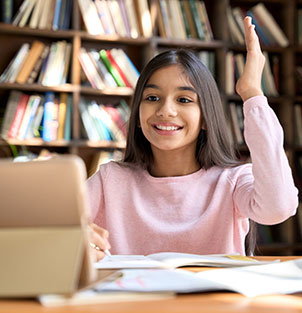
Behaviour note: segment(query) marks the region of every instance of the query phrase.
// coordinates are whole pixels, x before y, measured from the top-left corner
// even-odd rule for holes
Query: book
[[[244,137],[243,139],[242,129],[240,125],[241,123],[240,119],[238,115],[238,111],[236,107],[237,107],[236,103],[232,102],[229,103],[229,104],[231,120],[232,121],[232,125],[235,141],[236,144],[240,145],[244,143]]]
[[[31,124],[29,129],[26,134],[26,139],[29,139],[37,137],[42,137],[42,122],[44,111],[44,103],[45,101],[44,96],[41,96],[41,100],[37,109],[36,113],[33,118],[33,120]]]
[[[197,8],[197,12],[198,14],[204,30],[205,36],[205,40],[208,41],[214,40],[214,38],[212,30],[209,19],[204,1],[197,1],[196,4]]]
[[[31,0],[24,0],[18,9],[18,10],[14,17],[13,18],[12,25],[17,26],[19,23],[23,14],[30,3]]]
[[[197,37],[198,39],[203,40],[205,39],[205,35],[202,23],[201,22],[200,18],[198,14],[197,6],[195,0],[189,0],[189,3],[193,19],[195,26]]]
[[[81,66],[88,80],[93,88],[99,89],[101,90],[105,88],[105,85],[103,80],[98,71],[98,70],[87,52],[85,48],[82,47],[78,56]]]
[[[32,44],[30,49],[28,53],[16,78],[16,82],[22,84],[26,83],[26,82],[36,63],[42,53],[45,46],[45,44],[40,41],[36,40],[32,43]]]
[[[125,139],[127,136],[127,124],[123,118],[121,116],[120,111],[116,108],[115,107],[106,105],[104,108],[108,114],[109,114],[111,118],[116,124],[123,133]]]
[[[124,0],[125,2],[125,7],[128,18],[130,30],[130,37],[135,38],[139,38],[137,37],[141,36],[139,27],[137,15],[136,14],[134,2],[136,0]]]
[[[151,17],[148,5],[148,1],[146,0],[134,0],[134,2],[137,14],[139,24],[140,28],[140,33],[145,37],[152,37],[152,26]]]
[[[59,29],[66,30],[70,28],[70,23],[72,12],[73,0],[63,0],[62,9],[60,13],[59,28]]]
[[[270,63],[270,61],[268,53],[265,50],[263,53],[266,59],[266,60],[263,71],[263,75],[264,91],[267,95],[273,96],[277,96],[278,94],[278,92],[276,88],[275,82],[272,71]]]
[[[64,140],[70,141],[69,140],[71,139],[72,125],[72,108],[73,102],[72,104],[73,99],[71,95],[68,95],[67,100],[66,116],[65,120],[64,135]]]
[[[33,10],[37,0],[29,0],[28,5],[26,7],[18,24],[19,27],[24,27],[28,21],[31,13],[32,13]]]
[[[92,120],[97,131],[99,136],[99,140],[103,140],[110,141],[113,139],[111,132],[107,127],[103,120],[103,117],[100,111],[101,111],[99,105],[94,101],[92,101],[87,104],[88,109],[88,113],[89,113]]]
[[[158,11],[157,18],[159,35],[164,38],[172,38],[172,33],[169,20],[168,17],[168,12],[167,5],[165,1],[166,0],[158,0],[156,1],[157,9],[157,13]]]
[[[35,82],[39,74],[42,67],[44,61],[47,57],[49,52],[50,47],[47,45],[46,45],[43,50],[35,64],[31,72],[28,77],[26,82],[27,84],[31,84]]]
[[[120,6],[118,0],[107,0],[108,5],[111,15],[113,18],[112,20],[117,34],[122,37],[126,37],[127,36],[127,32],[124,20],[123,19],[123,18]]]
[[[100,292],[111,292],[115,291],[134,292],[168,292],[185,293],[217,291],[227,290],[241,294],[248,297],[253,297],[262,295],[283,294],[288,294],[302,291],[302,287],[301,283],[302,277],[302,259],[296,259],[294,260],[254,265],[209,270],[196,273],[180,269],[125,269],[120,271],[120,278],[110,282],[99,283],[94,289]]]
[[[239,27],[236,22],[231,9],[230,7],[227,7],[227,18],[229,31],[231,39],[234,44],[237,44],[244,45],[245,41],[244,36],[241,31]]]
[[[60,13],[63,8],[62,7],[62,1],[64,0],[54,0],[56,1],[55,5],[55,9],[54,14],[52,28],[53,30],[57,30],[59,29],[60,21]]]
[[[2,125],[1,130],[1,137],[3,138],[7,138],[8,136],[9,130],[14,118],[17,107],[23,93],[21,91],[13,90],[10,94],[8,98],[5,111]]]
[[[25,60],[30,48],[30,46],[28,43],[24,43],[13,58],[4,71],[1,76],[0,79],[1,82],[5,82],[14,83],[17,76]]]
[[[68,94],[66,93],[60,93],[59,100],[59,113],[58,124],[57,139],[60,140],[64,139],[64,134],[66,118],[67,106],[67,102]]]
[[[130,26],[129,18],[127,12],[125,2],[124,0],[118,0],[118,3],[119,5],[122,18],[125,28],[127,36],[130,37],[131,37]]]
[[[23,93],[19,101],[15,112],[14,117],[9,129],[8,136],[10,138],[16,138],[17,135],[26,109],[27,103],[29,99],[29,95]]]
[[[95,50],[90,50],[88,53],[89,57],[91,58],[92,62],[96,68],[98,72],[98,73],[105,84],[108,87],[114,88],[117,87],[117,84],[112,76],[103,62],[100,58],[100,54]]]
[[[96,141],[100,140],[100,138],[94,123],[93,119],[89,113],[88,108],[88,104],[81,99],[78,104],[81,118],[84,127],[88,138],[91,141]]]
[[[102,49],[99,53],[101,59],[105,65],[108,70],[111,74],[117,84],[118,87],[125,87],[125,84],[119,73],[117,69],[113,66],[108,58],[106,50]]]
[[[259,18],[266,29],[278,44],[283,47],[287,47],[289,45],[289,41],[280,27],[277,23],[273,16],[267,9],[263,3],[258,3],[258,4],[251,8],[250,11],[255,15],[258,20]]]
[[[103,35],[105,34],[100,18],[99,19],[97,8],[95,4],[92,0],[78,0],[79,7],[80,9],[87,32],[92,35]]]
[[[116,70],[119,74],[125,86],[131,88],[133,87],[129,82],[125,74],[119,65],[115,60],[115,59],[112,55],[110,50],[106,50],[107,55],[108,59],[110,62],[113,68],[117,69]]]
[[[95,263],[94,266],[98,269],[114,269],[137,268],[167,268],[172,269],[189,266],[200,267],[241,267],[253,265],[258,265],[271,264],[271,261],[258,261],[252,258],[236,254],[230,255],[225,254],[213,255],[204,255],[170,252],[162,252],[158,253],[150,254],[146,256],[142,255],[113,255],[110,257],[106,256],[101,260]]]
[[[186,33],[185,27],[182,16],[180,5],[178,0],[169,0],[171,1],[167,1],[168,13],[168,14],[170,18],[171,26],[172,26],[173,38],[185,39],[187,38]]]
[[[1,3],[0,13],[1,11],[0,20],[0,21],[7,24],[10,24],[12,20],[13,16],[14,5],[14,1],[12,0],[2,0]]]
[[[133,88],[135,87],[140,74],[137,69],[123,49],[114,48],[110,50],[111,55],[113,56],[116,62],[123,72],[130,84]]]
[[[28,100],[26,108],[23,116],[22,121],[17,134],[17,139],[22,140],[26,138],[26,135],[31,123],[34,116],[38,107],[39,103],[41,99],[39,96],[35,95],[30,95],[30,96]]]
[[[116,34],[115,26],[114,25],[110,11],[108,6],[108,2],[104,0],[95,0],[95,3],[99,17],[101,21],[102,25],[104,29],[104,33],[108,35],[111,35]]]
[[[190,35],[191,33],[190,37],[197,39],[198,37],[196,28],[193,16],[193,11],[192,13],[189,1],[185,0],[182,0],[183,6],[183,10],[184,8],[183,14],[185,15],[188,22],[189,29]]]
[[[29,23],[29,27],[32,28],[37,28],[39,23],[40,18],[42,13],[44,1],[42,0],[37,0],[34,7]]]
[[[57,107],[55,103],[55,93],[53,92],[46,92],[45,97],[44,107],[43,124],[42,139],[45,141],[49,142],[57,139],[58,118],[57,113],[58,115]]]

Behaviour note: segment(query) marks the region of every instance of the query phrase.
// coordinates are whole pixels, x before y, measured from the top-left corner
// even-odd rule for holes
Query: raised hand
[[[257,35],[255,31],[255,27],[252,23],[251,17],[247,16],[244,20],[245,32],[245,40],[247,52],[246,62],[242,76],[238,79],[236,86],[236,91],[241,97],[244,102],[249,98],[259,95],[264,95],[261,86],[261,79],[264,66],[265,62],[265,58],[261,50],[259,40]]]

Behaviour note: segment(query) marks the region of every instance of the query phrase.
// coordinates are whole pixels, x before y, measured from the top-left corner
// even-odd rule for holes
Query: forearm
[[[281,222],[290,216],[295,214],[298,203],[297,190],[294,185],[291,170],[283,146],[283,130],[275,114],[269,106],[265,97],[253,97],[244,103],[245,127],[244,133],[246,142],[250,151],[252,163],[252,172],[254,180],[253,186],[249,190],[245,189],[246,195],[242,195],[243,200],[241,207],[245,206],[249,209],[244,213],[261,224],[272,224]]]

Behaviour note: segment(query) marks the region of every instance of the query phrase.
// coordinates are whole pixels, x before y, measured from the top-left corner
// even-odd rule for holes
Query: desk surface
[[[248,298],[236,293],[218,292],[205,293],[185,295],[180,295],[174,298],[168,299],[148,301],[137,301],[113,303],[105,303],[77,306],[50,308],[46,308],[42,306],[37,302],[33,300],[0,300],[0,313],[10,313],[14,312],[23,313],[64,313],[75,312],[79,313],[100,312],[123,313],[145,313],[164,312],[162,313],[174,312],[181,313],[179,312],[192,313],[198,312],[215,313],[234,313],[236,312],[261,313],[271,312],[276,313],[295,313],[302,312],[302,294],[284,295],[260,296],[252,298]],[[283,261],[302,257],[256,257],[260,260],[269,260],[278,258]],[[196,271],[201,271],[199,267]]]

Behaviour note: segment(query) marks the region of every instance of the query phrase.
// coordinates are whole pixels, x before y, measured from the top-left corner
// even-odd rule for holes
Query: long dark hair
[[[198,137],[196,151],[196,159],[202,168],[208,169],[213,166],[226,167],[231,167],[239,165],[233,145],[230,138],[225,116],[222,103],[215,79],[207,68],[192,51],[182,49],[166,51],[155,56],[144,68],[138,80],[134,94],[131,109],[127,139],[127,143],[124,158],[124,162],[139,164],[145,168],[149,168],[153,160],[150,143],[145,137],[139,125],[139,109],[144,89],[146,84],[154,72],[170,65],[178,65],[182,67],[197,93],[203,117],[203,125],[206,130],[201,129]],[[253,252],[255,245],[254,235],[250,234],[247,245],[247,255]],[[250,223],[251,230],[254,223]]]

